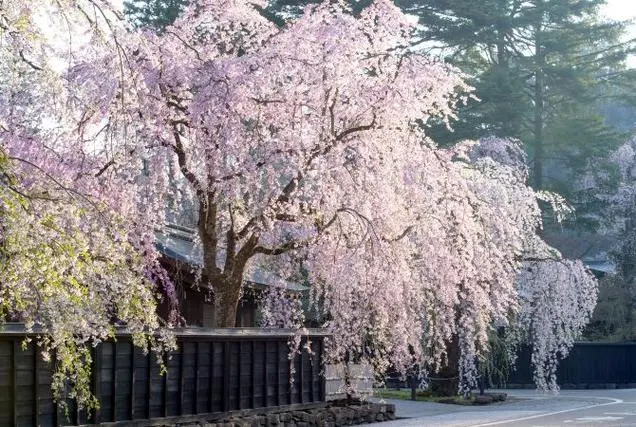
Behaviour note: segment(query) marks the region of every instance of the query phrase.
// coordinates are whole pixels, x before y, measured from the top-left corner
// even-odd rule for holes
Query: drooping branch
[[[280,255],[288,252],[294,250],[302,248],[307,246],[311,242],[308,240],[303,242],[297,241],[290,241],[278,246],[274,248],[270,248],[261,246],[254,247],[254,254],[275,255]]]
[[[186,152],[184,148],[181,135],[178,128],[177,123],[172,123],[173,131],[173,135],[175,143],[172,148],[177,157],[180,170],[185,178],[193,187],[198,198],[201,203],[207,203],[205,188],[193,172],[189,169],[187,161]]]
[[[376,123],[376,116],[374,111],[372,120],[369,124],[356,126],[347,129],[335,135],[335,136],[332,142],[323,147],[316,147],[311,153],[302,168],[300,168],[295,177],[291,179],[281,191],[272,206],[280,206],[289,201],[292,195],[297,189],[305,174],[314,161],[321,157],[328,154],[348,137],[356,133],[367,131],[373,129]]]
[[[344,140],[347,137],[355,133],[359,133],[373,129],[376,124],[376,116],[373,112],[373,117],[371,123],[364,125],[357,126],[349,128],[341,132],[336,135],[335,140],[339,142]],[[327,154],[333,147],[330,148],[330,149],[320,154]]]
[[[44,175],[47,180],[48,180],[56,186],[61,190],[74,197],[78,197],[86,202],[94,208],[96,212],[103,213],[103,211],[90,197],[86,195],[69,185],[64,184],[54,176],[43,168],[27,159],[19,157],[13,156],[7,156],[7,159],[11,161],[15,161],[23,163],[37,170]]]
[[[340,208],[335,211],[333,216],[326,223],[315,223],[315,230],[316,234],[306,239],[291,239],[275,247],[266,247],[260,245],[254,248],[254,253],[257,253],[267,255],[280,255],[291,251],[308,247],[312,244],[326,231],[335,223],[340,213],[348,213],[366,222],[370,226],[372,227],[370,220],[353,209],[349,208]]]
[[[27,64],[28,66],[37,71],[41,71],[45,70],[41,66],[37,65],[32,61],[26,58],[26,57],[23,50],[19,50],[19,55],[23,62]]]
[[[100,169],[94,176],[97,178],[99,177],[107,171],[111,166],[115,165],[115,163],[114,159],[110,159],[104,166],[103,165]]]
[[[180,35],[175,32],[168,30],[167,29],[166,33],[171,35],[178,39],[184,46],[194,53],[198,61],[203,61],[199,51],[191,44],[184,40]]]

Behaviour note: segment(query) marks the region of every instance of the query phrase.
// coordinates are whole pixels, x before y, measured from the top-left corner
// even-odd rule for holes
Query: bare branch
[[[172,123],[173,129],[173,136],[176,143],[171,147],[177,156],[179,166],[182,173],[187,180],[193,187],[201,203],[205,203],[206,201],[204,187],[196,176],[188,167],[186,154],[180,134],[176,123]]]
[[[35,70],[38,71],[43,71],[43,67],[37,65],[33,62],[25,57],[24,52],[23,50],[20,50],[19,53],[20,58],[29,66]]]

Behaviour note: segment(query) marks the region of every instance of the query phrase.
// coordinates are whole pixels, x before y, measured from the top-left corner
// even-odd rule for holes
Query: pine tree
[[[604,88],[620,83],[625,85],[633,75],[623,69],[623,61],[634,46],[633,42],[623,43],[619,41],[626,24],[621,22],[603,22],[599,16],[599,8],[606,0],[535,0],[523,2],[516,0],[489,0],[478,2],[467,0],[399,0],[399,4],[410,13],[418,15],[422,27],[421,40],[440,43],[448,52],[448,59],[477,76],[474,82],[480,102],[468,105],[457,129],[469,128],[479,136],[484,133],[523,138],[531,155],[535,188],[554,187],[546,171],[547,165],[558,164],[564,149],[579,170],[590,159],[590,154],[613,148],[621,140],[600,119],[593,107],[600,93],[611,93]],[[577,135],[565,134],[562,130],[575,127]],[[457,139],[472,135],[459,131]]]
[[[159,31],[172,23],[187,3],[187,0],[124,0],[124,10],[129,20],[139,27],[146,27],[153,28]]]

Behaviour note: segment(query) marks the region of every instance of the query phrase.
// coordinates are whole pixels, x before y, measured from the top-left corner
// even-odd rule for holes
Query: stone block
[[[278,414],[268,414],[266,418],[268,427],[269,426],[278,426],[281,420],[280,419]]]
[[[493,396],[489,395],[477,395],[474,400],[475,404],[479,405],[488,404],[492,403],[494,401]]]
[[[303,411],[304,412],[299,412],[299,419],[304,422],[309,423],[313,423],[314,417],[314,415]]]

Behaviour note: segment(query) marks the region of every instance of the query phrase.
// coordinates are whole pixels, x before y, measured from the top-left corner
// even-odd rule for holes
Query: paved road
[[[627,426],[636,427],[636,389],[622,389],[618,390],[596,390],[562,391],[557,394],[544,394],[526,390],[511,390],[505,391],[511,399],[506,402],[480,407],[437,404],[428,402],[418,402],[391,400],[386,401],[396,405],[398,420],[374,425],[383,427],[414,426],[466,427],[491,426],[539,427],[566,426],[597,426],[604,427]]]

